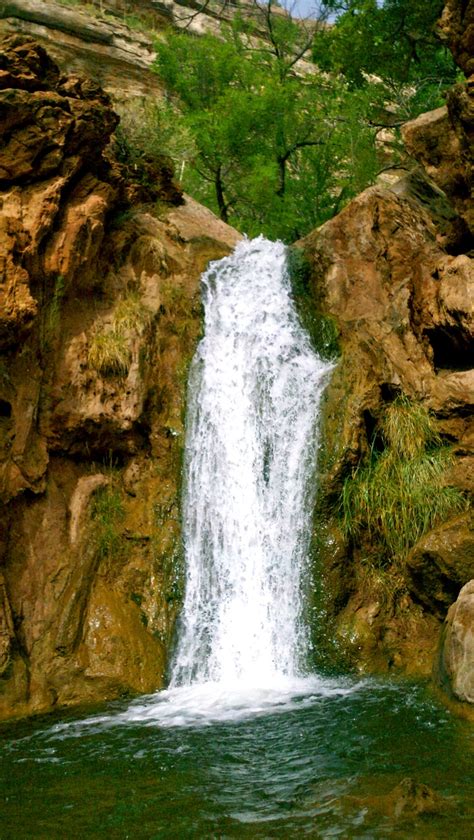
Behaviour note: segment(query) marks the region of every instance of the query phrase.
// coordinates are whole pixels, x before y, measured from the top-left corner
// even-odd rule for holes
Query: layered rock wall
[[[174,183],[168,161],[154,162],[154,170],[129,172],[117,162],[108,141],[118,121],[107,96],[92,82],[61,74],[44,50],[30,39],[17,35],[4,42],[0,68],[0,133],[3,144],[0,177],[0,259],[0,495],[0,717],[10,716],[161,687],[182,585],[182,566],[179,519],[179,494],[187,365],[201,331],[199,276],[209,259],[226,255],[239,235],[190,199],[184,198]]]
[[[131,4],[126,2],[119,6],[112,4],[61,3],[54,0],[9,0],[0,4],[0,34],[20,34],[32,37],[45,47],[64,72],[85,74],[103,87],[118,104],[134,99],[159,95],[160,87],[157,77],[150,69],[155,56],[152,37],[146,31],[151,26],[155,29],[163,28],[168,18],[152,8],[150,3],[139,2],[131,9]],[[138,17],[135,25],[130,13],[138,11],[144,18]],[[147,14],[151,16],[147,27]]]

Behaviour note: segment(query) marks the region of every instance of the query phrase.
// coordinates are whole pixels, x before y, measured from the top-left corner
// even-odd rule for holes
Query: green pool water
[[[77,714],[53,715],[1,726],[0,733],[2,744],[0,818],[0,840],[81,838],[386,838],[472,840],[474,836],[474,757],[472,724],[458,720],[436,702],[423,686],[366,681],[342,693],[309,692],[286,701],[247,712],[241,706],[221,721],[210,716],[168,719],[165,726],[140,700],[131,706],[137,712],[131,716],[126,701]],[[406,777],[427,785],[445,798],[435,814],[386,813],[382,798]]]

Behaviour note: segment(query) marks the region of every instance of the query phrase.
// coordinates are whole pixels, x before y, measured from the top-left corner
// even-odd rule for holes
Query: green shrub
[[[427,410],[422,405],[411,402],[402,395],[387,407],[380,424],[381,437],[385,448],[379,453],[373,447],[369,455],[344,483],[341,502],[344,533],[357,541],[366,535],[374,547],[379,550],[382,564],[394,558],[404,557],[410,549],[426,532],[466,507],[466,502],[461,492],[444,484],[446,473],[454,461],[450,448],[443,445]]]
[[[170,103],[162,100],[154,102],[144,98],[129,103],[120,110],[120,122],[113,136],[116,154],[120,162],[133,168],[136,175],[141,179],[142,175],[146,180],[149,176],[147,171],[141,172],[140,168],[144,162],[154,162],[160,170],[166,156],[173,161],[177,169],[177,174],[180,178],[185,168],[194,155],[194,144],[190,130],[185,124],[179,111]]]

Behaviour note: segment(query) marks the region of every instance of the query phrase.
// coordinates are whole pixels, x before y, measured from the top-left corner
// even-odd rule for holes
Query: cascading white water
[[[231,256],[211,264],[204,276],[205,334],[193,360],[189,384],[183,517],[187,578],[179,641],[169,689],[131,703],[123,713],[88,718],[75,725],[76,729],[140,722],[155,726],[194,726],[219,721],[235,721],[254,715],[311,705],[315,697],[343,697],[360,686],[303,674],[307,637],[303,619],[303,593],[314,496],[319,402],[332,365],[318,358],[298,320],[291,298],[284,245],[260,239],[241,242]]]
[[[171,687],[211,682],[229,685],[272,686],[278,678],[296,677],[301,673],[307,642],[302,613],[302,586],[311,527],[318,405],[331,365],[319,359],[299,323],[291,298],[284,245],[261,239],[241,242],[231,256],[211,264],[203,277],[205,333],[194,358],[189,381],[183,521],[187,579],[179,642],[172,672]]]

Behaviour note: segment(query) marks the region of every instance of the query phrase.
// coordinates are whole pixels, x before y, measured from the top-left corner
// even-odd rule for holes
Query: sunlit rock
[[[435,676],[440,685],[457,699],[469,703],[474,703],[474,580],[470,580],[461,590],[457,599],[449,610],[443,630],[440,647],[439,656],[435,671]]]

